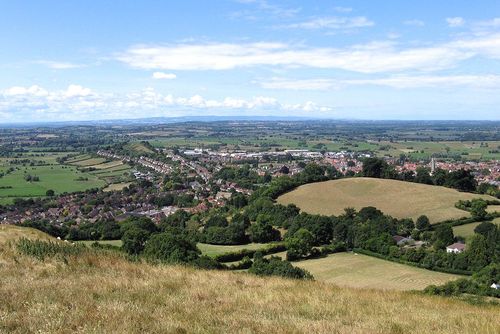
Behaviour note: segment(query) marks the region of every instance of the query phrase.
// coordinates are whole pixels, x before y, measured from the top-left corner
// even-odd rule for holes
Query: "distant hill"
[[[32,230],[1,226],[0,232],[0,317],[0,332],[16,333],[35,332],[64,333],[104,332],[113,333],[364,333],[495,333],[500,331],[498,316],[500,308],[494,305],[484,304],[473,305],[456,299],[422,295],[418,293],[407,293],[337,287],[327,283],[258,277],[248,274],[217,271],[205,271],[179,266],[154,266],[139,262],[131,262],[111,251],[88,252],[78,256],[39,261],[19,254],[8,240],[19,238],[25,230],[27,236],[35,237]]]

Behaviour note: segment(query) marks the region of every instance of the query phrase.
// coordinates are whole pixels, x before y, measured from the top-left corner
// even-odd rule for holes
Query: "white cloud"
[[[406,47],[394,41],[376,42],[339,48],[321,47],[312,47],[269,42],[236,44],[232,43],[223,43],[181,44],[162,46],[134,46],[118,56],[119,60],[133,67],[148,70],[230,70],[238,68],[259,66],[282,67],[306,67],[326,69],[336,69],[364,73],[372,73],[395,72],[408,70],[421,71],[432,71],[455,67],[462,61],[476,56],[491,57],[496,58],[500,56],[500,33],[489,33],[455,40],[447,43],[418,47]]]
[[[43,120],[83,119],[120,118],[125,114],[131,117],[145,117],[153,115],[165,115],[165,112],[185,113],[190,111],[199,114],[205,114],[208,110],[212,114],[225,113],[234,111],[239,113],[247,111],[257,114],[264,112],[292,111],[296,113],[319,112],[332,109],[325,106],[320,106],[310,101],[293,105],[283,103],[272,97],[264,96],[257,96],[250,98],[227,97],[220,99],[207,99],[197,94],[186,97],[177,97],[170,94],[163,94],[151,88],[147,88],[141,91],[124,94],[106,94],[98,93],[79,85],[71,85],[65,90],[48,91],[35,85],[30,87],[13,87],[0,91],[0,114],[7,114],[11,118],[16,118],[17,113],[25,113],[31,117],[36,114]]]
[[[500,88],[500,75],[453,75],[431,76],[400,76],[392,76],[384,78],[356,79],[329,79],[325,78],[313,79],[298,79],[298,80],[278,78],[273,78],[268,81],[264,81],[260,83],[261,87],[267,89],[298,90],[328,90],[337,89],[348,86],[356,86],[367,85],[384,86],[401,89],[429,87],[432,88],[442,88],[462,86],[476,88]]]
[[[79,85],[73,85],[73,84],[68,86],[68,87],[64,93],[65,96],[69,98],[78,97],[84,97],[88,96],[92,94],[92,91],[88,88],[83,87]]]
[[[176,74],[171,73],[159,72],[155,72],[152,74],[152,78],[155,79],[169,79],[167,80],[175,79],[177,78]]]
[[[7,96],[21,96],[25,95],[42,96],[47,96],[48,92],[44,89],[37,85],[34,85],[30,87],[26,87],[14,86],[5,90],[3,94]]]
[[[446,23],[447,21],[448,26],[453,28],[456,27],[460,27],[464,25],[465,24],[465,20],[461,17],[453,17],[449,18],[446,18]]]
[[[290,24],[282,27],[287,28],[291,28],[312,30],[321,29],[350,30],[350,29],[366,27],[370,27],[374,25],[374,22],[362,16],[356,17],[323,17],[317,18],[307,21],[296,23]]]
[[[416,69],[429,70],[447,68],[453,66],[456,62],[471,57],[467,53],[444,46],[428,47],[399,50],[391,42],[366,44],[343,49],[325,48],[310,48],[277,43],[230,44],[225,43],[213,44],[185,44],[173,46],[139,46],[133,47],[117,58],[133,67],[142,69],[183,70],[228,70],[242,67],[263,66],[275,66],[306,67],[338,69],[366,73],[370,73]]]
[[[409,26],[415,26],[420,27],[425,26],[425,22],[421,20],[415,19],[410,19],[412,20],[407,20],[402,23]]]
[[[500,27],[500,18],[494,18],[490,20],[486,20],[478,22],[474,25],[481,27],[486,27],[493,28]]]
[[[353,9],[349,7],[347,7],[337,6],[332,9],[335,11],[341,13],[348,13],[352,11]]]
[[[70,69],[83,67],[83,65],[68,62],[50,61],[43,60],[39,61],[36,61],[37,64],[40,64],[48,67],[52,69],[60,69],[58,70],[66,69]]]

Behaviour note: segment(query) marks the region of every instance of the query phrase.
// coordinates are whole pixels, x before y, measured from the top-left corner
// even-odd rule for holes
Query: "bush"
[[[270,259],[266,259],[261,257],[255,259],[252,265],[248,271],[259,276],[279,276],[288,278],[299,279],[313,279],[313,276],[307,271],[303,269],[293,266],[289,261],[284,261],[277,257],[271,257]]]
[[[154,234],[147,242],[143,253],[146,258],[153,261],[172,263],[188,263],[192,261],[198,260],[199,256],[201,252],[192,241],[188,240],[185,236],[167,232],[158,234]]]
[[[219,262],[230,262],[239,261],[246,257],[253,257],[256,252],[258,251],[265,255],[285,251],[286,249],[285,245],[280,243],[271,244],[264,248],[257,250],[253,250],[243,249],[238,251],[221,254],[214,257],[215,260]]]
[[[79,244],[74,245],[72,244],[54,242],[50,241],[32,240],[25,238],[21,238],[17,243],[17,250],[22,254],[34,257],[39,260],[43,261],[47,257],[53,257],[57,255],[67,256],[72,255],[76,255],[80,254],[86,250],[86,246]]]

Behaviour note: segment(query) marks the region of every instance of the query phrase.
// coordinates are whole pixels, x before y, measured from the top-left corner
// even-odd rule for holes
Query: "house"
[[[397,235],[394,235],[393,238],[397,245],[400,246],[404,245],[404,244],[409,242],[413,240],[412,239],[410,236],[409,238]]]
[[[494,289],[500,289],[500,284],[496,283],[493,283],[490,287]]]
[[[448,253],[460,253],[464,251],[465,249],[465,244],[458,242],[459,243],[454,243],[446,247],[447,254]]]

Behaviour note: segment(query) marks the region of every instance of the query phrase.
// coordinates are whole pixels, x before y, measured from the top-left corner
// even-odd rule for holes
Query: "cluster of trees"
[[[491,285],[500,282],[500,263],[492,263],[472,275],[472,278],[466,279],[460,279],[455,281],[451,281],[441,286],[430,285],[424,290],[427,294],[450,296],[464,294],[470,294],[500,298],[500,290],[491,288]]]
[[[288,261],[284,261],[277,257],[272,257],[268,259],[264,258],[259,252],[254,255],[254,259],[253,263],[249,269],[249,272],[261,276],[278,276],[297,279],[313,279],[313,276],[307,271],[301,268],[295,267]]]
[[[259,176],[255,171],[250,168],[250,165],[246,164],[238,168],[232,167],[224,167],[214,175],[214,178],[236,183],[240,186],[249,189],[255,189],[256,185],[260,183],[264,183],[264,177]]]
[[[367,158],[363,160],[362,175],[366,177],[397,179],[410,182],[414,182],[433,185],[443,186],[456,189],[460,191],[473,192],[477,191],[477,183],[471,171],[463,169],[450,172],[438,168],[434,172],[431,177],[429,168],[423,167],[417,168],[416,173],[412,171],[406,171],[399,174],[395,171],[394,167],[388,164],[384,159],[378,158]]]
[[[122,249],[131,255],[142,256],[148,260],[154,262],[166,263],[189,264],[199,267],[210,269],[221,268],[220,264],[216,261],[208,257],[201,255],[201,251],[196,247],[196,243],[190,235],[183,228],[166,225],[157,226],[149,218],[130,218],[122,223],[120,227],[122,234]]]
[[[28,174],[24,175],[24,180],[28,182],[36,182],[40,181],[40,178],[37,176],[32,175]]]

